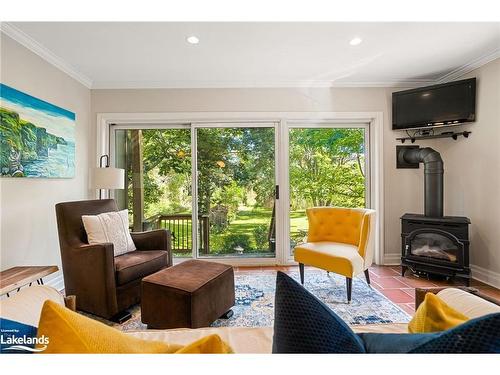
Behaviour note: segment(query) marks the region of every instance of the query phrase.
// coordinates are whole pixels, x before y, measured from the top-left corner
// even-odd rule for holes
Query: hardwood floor
[[[414,298],[414,291],[416,287],[435,287],[444,286],[463,285],[459,282],[434,279],[430,279],[420,278],[413,275],[407,270],[405,277],[401,276],[401,266],[379,266],[373,265],[369,270],[372,287],[378,290],[394,303],[395,303],[408,313],[413,314],[415,309]],[[235,268],[235,273],[256,273],[263,272],[267,273],[279,271],[288,272],[294,271],[298,272],[298,266],[273,266],[269,267],[239,267]],[[472,280],[471,286],[476,288],[485,294],[494,298],[500,300],[500,290],[476,280]],[[308,269],[312,267],[306,267],[306,274]]]

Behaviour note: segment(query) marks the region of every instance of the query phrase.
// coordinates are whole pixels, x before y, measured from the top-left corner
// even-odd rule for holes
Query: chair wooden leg
[[[347,296],[348,303],[352,302],[351,301],[352,289],[352,278],[346,277]]]
[[[370,278],[368,269],[367,268],[364,272],[367,284],[371,285],[370,284]]]
[[[299,264],[299,268],[301,284],[304,285],[304,264],[300,263]]]

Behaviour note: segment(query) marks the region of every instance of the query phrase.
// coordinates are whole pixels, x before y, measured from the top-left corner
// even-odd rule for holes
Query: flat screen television
[[[475,121],[476,85],[476,78],[452,82],[392,93],[392,128],[395,130],[414,128],[421,128],[456,125],[462,123]]]

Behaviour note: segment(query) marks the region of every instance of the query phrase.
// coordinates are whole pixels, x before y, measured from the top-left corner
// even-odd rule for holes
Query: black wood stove
[[[443,216],[443,164],[440,154],[431,148],[421,148],[413,146],[406,147],[398,146],[397,150],[398,168],[418,168],[420,162],[424,164],[425,214],[404,214],[401,218],[402,260],[402,276],[409,269],[418,274],[434,274],[463,279],[468,287],[470,280],[469,255],[469,227],[470,221],[467,217]]]
[[[408,268],[417,273],[422,272],[462,278],[468,286],[470,275],[469,260],[469,244],[468,227],[471,221],[465,217],[455,217],[451,216],[439,218],[426,217],[425,215],[406,214],[401,217],[402,229],[402,273],[403,277]]]

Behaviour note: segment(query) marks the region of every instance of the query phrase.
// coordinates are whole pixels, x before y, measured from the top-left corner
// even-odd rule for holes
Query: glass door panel
[[[195,129],[197,150],[196,167],[197,171],[198,247],[198,257],[275,257],[276,240],[275,169],[275,127],[200,127]]]
[[[289,151],[290,231],[290,254],[293,255],[293,247],[307,240],[308,225],[306,213],[306,208],[318,206],[361,207],[366,207],[366,167],[365,148],[366,131],[365,127],[317,127],[294,127],[289,130]]]
[[[119,129],[114,132],[114,158],[116,167],[125,169],[125,190],[115,190],[115,197],[120,209],[128,208],[131,230],[138,231],[163,228],[170,230],[172,237],[172,248],[175,257],[191,257],[193,252],[192,229],[191,166],[191,130],[187,128],[166,128],[162,129]]]

